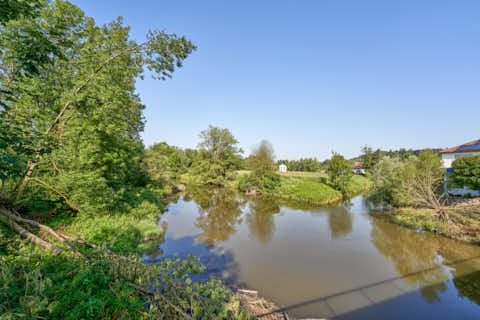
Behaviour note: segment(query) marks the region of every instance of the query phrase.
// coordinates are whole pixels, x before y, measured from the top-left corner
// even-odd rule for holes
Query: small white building
[[[279,172],[287,172],[288,169],[286,165],[284,164],[280,164],[279,167]]]
[[[480,155],[480,138],[471,142],[461,145],[443,150],[439,153],[441,154],[443,167],[446,169],[446,173],[452,173],[452,165],[454,161],[460,158],[467,156],[476,155]],[[449,188],[447,185],[447,177],[445,174],[445,189],[449,194],[456,195],[465,195],[469,194],[473,196],[480,196],[480,191],[472,190],[466,187],[460,188]]]

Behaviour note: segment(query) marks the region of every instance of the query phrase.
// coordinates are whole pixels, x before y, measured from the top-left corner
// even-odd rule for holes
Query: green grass
[[[342,200],[342,195],[340,191],[336,190],[329,185],[327,176],[325,172],[292,172],[280,173],[281,179],[281,185],[275,194],[277,196],[290,199],[309,202],[317,204],[326,204]],[[354,175],[348,188],[348,193],[351,195],[358,195],[368,190],[371,186],[371,182],[367,177]],[[246,171],[241,173],[244,174],[249,173]]]
[[[347,189],[349,194],[354,195],[360,194],[364,192],[369,190],[371,188],[372,184],[371,180],[363,176],[358,175],[354,175]]]
[[[338,201],[342,199],[342,194],[328,185],[313,178],[303,178],[296,176],[281,176],[281,185],[278,189],[275,195],[295,200],[312,202],[320,204]]]

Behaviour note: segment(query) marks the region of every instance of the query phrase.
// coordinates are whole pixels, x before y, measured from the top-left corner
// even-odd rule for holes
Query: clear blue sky
[[[172,79],[165,82],[148,79],[138,82],[137,89],[147,107],[145,115],[147,122],[143,137],[146,145],[162,141],[183,147],[195,147],[198,142],[198,133],[210,124],[230,129],[248,153],[253,145],[263,139],[271,141],[279,158],[317,157],[321,159],[328,158],[333,150],[350,157],[357,155],[364,144],[383,149],[438,147],[448,147],[480,138],[480,1],[476,0],[404,0],[400,1],[362,0],[221,1],[73,0],[100,25],[121,16],[131,28],[132,38],[141,41],[149,29],[161,29],[187,36],[199,47]]]

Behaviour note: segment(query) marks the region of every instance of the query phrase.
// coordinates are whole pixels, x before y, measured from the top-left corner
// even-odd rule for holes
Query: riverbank
[[[449,238],[475,244],[480,245],[480,199],[455,199],[444,209],[447,214],[448,220],[443,219],[432,209],[406,208],[402,208],[385,211],[371,211],[370,214],[374,216],[384,218],[392,222],[406,227],[413,228],[436,233]]]
[[[214,279],[200,283],[190,279],[191,275],[203,272],[204,268],[195,257],[183,259],[167,259],[152,265],[144,264],[138,255],[155,247],[163,242],[164,229],[158,226],[158,220],[166,209],[166,202],[151,198],[152,194],[145,190],[143,201],[126,212],[111,212],[93,215],[81,214],[73,217],[68,212],[60,212],[56,215],[33,217],[56,233],[68,238],[67,244],[76,250],[77,255],[67,250],[58,253],[36,246],[3,224],[0,224],[0,282],[4,288],[0,292],[0,313],[8,318],[69,319],[117,319],[121,318],[140,319],[163,317],[174,319],[199,318],[234,319],[251,319],[246,307],[242,304],[240,295],[234,293],[220,281]],[[65,244],[50,236],[52,244],[65,248]],[[176,288],[174,294],[170,288]],[[145,309],[145,305],[153,306]]]
[[[287,172],[285,173],[280,173],[280,186],[270,193],[267,193],[268,196],[278,197],[284,199],[304,202],[320,206],[341,202],[344,198],[341,192],[332,188],[328,182],[327,175],[323,172]],[[351,180],[347,188],[347,196],[354,196],[368,191],[371,185],[370,180],[362,176],[354,175]],[[239,171],[238,176],[249,174],[249,171]],[[232,184],[236,186],[238,179]]]

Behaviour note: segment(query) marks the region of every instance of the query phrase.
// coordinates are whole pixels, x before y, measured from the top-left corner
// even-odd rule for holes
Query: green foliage
[[[281,176],[273,172],[268,172],[262,175],[253,174],[255,173],[245,175],[241,175],[238,181],[238,189],[244,193],[249,187],[257,187],[261,192],[268,193],[274,193],[281,185]]]
[[[480,190],[480,155],[475,155],[473,156],[468,156],[455,160],[452,166],[453,172],[452,177],[455,184],[462,186],[466,186],[472,189],[476,190]]]
[[[200,158],[195,169],[203,184],[218,185],[225,185],[226,182],[234,179],[234,171],[239,168],[240,156],[243,151],[237,147],[238,142],[228,129],[210,126],[207,130],[202,131],[199,136],[201,140],[198,146],[200,150]]]
[[[371,178],[373,185],[370,198],[376,203],[380,205],[395,206],[400,205],[398,195],[402,181],[403,167],[404,163],[395,158],[385,157],[376,164],[371,173]]]
[[[0,2],[0,26],[12,20],[18,20],[23,17],[35,16],[38,12],[40,8],[45,5],[45,1],[39,0],[4,0]]]
[[[287,167],[289,171],[313,172],[319,171],[321,168],[321,163],[315,158],[302,158],[298,160],[281,160],[277,161],[277,166],[281,164],[285,164]]]
[[[188,258],[184,261],[174,260],[165,260],[155,265],[144,265],[134,258],[117,258],[94,251],[88,254],[88,261],[70,258],[63,255],[55,256],[41,250],[34,250],[22,241],[12,238],[5,251],[0,256],[0,313],[2,319],[119,319],[123,318],[140,319],[147,317],[157,318],[161,315],[169,319],[183,319],[186,313],[196,319],[249,319],[249,315],[240,309],[238,300],[217,279],[201,283],[192,281],[189,276],[204,270],[196,258]],[[134,286],[147,286],[157,288],[157,294],[161,294],[164,298],[143,295]],[[164,299],[168,299],[177,309],[168,304]]]
[[[143,160],[143,166],[145,170],[149,175],[154,183],[162,185],[165,181],[177,179],[191,167],[193,162],[191,158],[192,154],[184,151],[177,147],[171,146],[164,142],[153,145],[146,150],[144,159]]]
[[[281,176],[281,185],[275,194],[288,199],[318,203],[319,204],[341,200],[342,194],[328,185],[319,181],[317,179],[286,176]]]
[[[275,167],[275,161],[274,163],[275,156],[273,147],[270,142],[266,140],[262,140],[258,145],[253,148],[249,161],[249,165],[254,175],[260,177],[266,174],[274,171]]]
[[[362,148],[362,155],[360,156],[360,160],[362,163],[364,168],[368,170],[371,170],[385,155],[385,154],[382,150],[378,149],[375,151],[370,147],[366,145]]]
[[[334,153],[330,160],[328,170],[327,168],[327,173],[329,177],[329,181],[335,189],[341,191],[343,195],[348,193],[347,187],[353,175],[351,167],[349,162],[342,156],[338,154]]]
[[[443,171],[440,158],[433,150],[424,150],[417,156],[411,156],[402,161],[388,157],[384,158],[373,168],[371,176],[373,183],[371,198],[381,204],[395,207],[404,206],[420,206],[433,207],[438,206],[442,191],[442,181]]]

